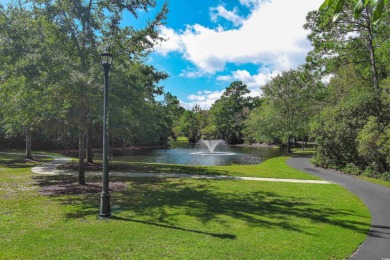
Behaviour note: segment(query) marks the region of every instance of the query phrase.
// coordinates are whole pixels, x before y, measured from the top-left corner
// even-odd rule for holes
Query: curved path
[[[279,182],[298,183],[321,184],[330,184],[330,182],[322,180],[311,180],[289,179],[270,178],[248,177],[233,176],[215,175],[216,176],[204,175],[183,174],[175,173],[134,173],[118,172],[110,171],[110,176],[116,176],[136,178],[139,177],[167,178],[183,178],[206,179],[233,180],[265,181],[270,182]],[[71,161],[71,159],[66,157],[59,156],[45,155],[53,158],[55,160],[32,168],[32,172],[39,174],[50,175],[76,175],[79,173],[77,171],[67,170],[60,170],[56,168],[61,165]],[[85,173],[89,175],[100,176],[102,172],[93,172],[89,171]]]
[[[386,187],[362,180],[356,177],[339,173],[333,170],[328,170],[316,167],[310,163],[309,158],[298,157],[288,159],[287,164],[297,169],[311,174],[340,185],[354,193],[364,202],[370,211],[372,220],[371,224],[371,228],[365,241],[351,257],[350,259],[360,259],[364,260],[377,259],[379,260],[390,259],[390,189]]]

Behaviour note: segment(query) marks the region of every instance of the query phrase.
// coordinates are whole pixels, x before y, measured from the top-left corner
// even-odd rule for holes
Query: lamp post
[[[112,55],[106,50],[100,54],[101,58],[102,65],[104,72],[104,94],[103,117],[103,164],[102,187],[101,199],[100,210],[100,217],[110,217],[111,215],[110,203],[109,184],[109,169],[108,171],[109,165],[109,146],[108,140],[109,142],[108,123],[109,125],[108,118],[108,81],[109,77],[108,76],[112,61]]]

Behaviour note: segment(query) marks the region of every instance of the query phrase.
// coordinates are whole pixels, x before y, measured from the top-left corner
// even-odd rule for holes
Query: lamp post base
[[[111,216],[110,207],[110,195],[108,194],[104,194],[102,193],[100,197],[101,197],[100,210],[99,216],[100,215],[102,217],[109,217]]]

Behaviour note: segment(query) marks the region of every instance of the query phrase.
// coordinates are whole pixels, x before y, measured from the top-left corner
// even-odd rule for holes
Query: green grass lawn
[[[370,217],[366,207],[355,195],[336,185],[276,183],[243,181],[139,178],[140,179],[111,178],[111,187],[121,187],[111,193],[113,217],[103,220],[98,217],[100,197],[99,191],[93,189],[96,182],[100,183],[100,178],[87,177],[89,189],[77,190],[76,177],[62,176],[36,176],[30,170],[30,163],[14,167],[10,164],[0,166],[0,197],[3,205],[0,209],[0,259],[135,259],[296,259],[342,259],[348,257],[364,240],[369,229]],[[210,172],[217,170],[242,175],[253,172],[280,177],[306,176],[288,168],[284,158],[275,158],[256,166],[238,166],[204,167]],[[22,160],[10,155],[9,160]],[[1,162],[4,154],[0,154]],[[311,179],[307,174],[305,179]]]

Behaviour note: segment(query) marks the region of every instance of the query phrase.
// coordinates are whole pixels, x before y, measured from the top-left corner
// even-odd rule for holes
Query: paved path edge
[[[320,184],[331,184],[330,182],[322,180],[309,180],[291,179],[269,178],[252,177],[230,176],[218,175],[214,176],[206,175],[181,174],[177,173],[132,173],[110,171],[110,176],[114,176],[136,178],[142,177],[161,178],[181,178],[204,179],[229,180],[242,180],[255,181],[276,182],[297,183]],[[45,175],[78,175],[77,171],[72,171],[60,170],[56,168],[63,164],[67,163],[71,161],[71,159],[66,157],[61,156],[45,155],[52,157],[53,161],[36,166],[31,169],[34,173]],[[96,176],[102,174],[99,172],[95,172],[87,171],[86,174]]]
[[[360,260],[368,260],[372,259],[379,260],[390,259],[390,189],[387,187],[366,181],[350,175],[343,174],[334,170],[330,170],[317,167],[310,163],[310,158],[304,157],[294,157],[287,160],[287,164],[292,167],[305,172],[342,186],[359,197],[367,207],[371,215],[371,226],[366,239],[350,257],[349,259]]]

